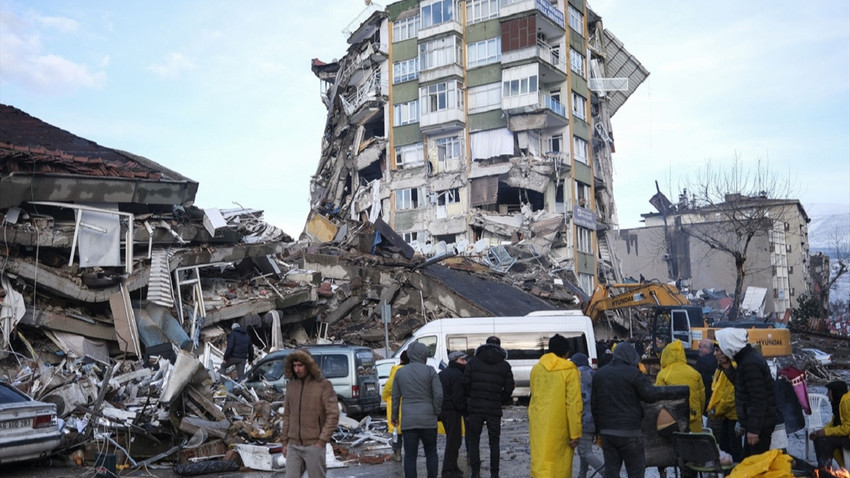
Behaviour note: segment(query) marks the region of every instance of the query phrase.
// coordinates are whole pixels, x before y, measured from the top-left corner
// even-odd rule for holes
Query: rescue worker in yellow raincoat
[[[571,476],[573,453],[582,435],[582,405],[580,373],[576,365],[567,359],[570,352],[569,340],[557,333],[549,341],[549,352],[541,357],[538,363],[532,369],[530,379],[531,396],[528,409],[531,462],[531,478],[565,477]]]
[[[722,352],[718,345],[714,344],[714,355],[717,362],[717,366],[712,383],[712,393],[706,409],[709,418],[708,422],[712,427],[712,431],[720,448],[731,455],[735,463],[739,463],[742,459],[742,441],[740,437],[736,436],[735,427],[738,418],[736,409],[734,385],[730,378],[730,373],[734,373],[734,362]]]
[[[391,368],[387,381],[382,391],[382,399],[386,402],[386,407],[388,432],[392,434],[397,427],[396,441],[391,444],[393,451],[393,455],[392,459],[397,462],[400,462],[402,458],[401,452],[402,448],[402,436],[400,424],[398,427],[393,426],[391,418],[392,404],[392,390],[395,374],[401,367],[409,363],[406,349],[400,356],[400,363]]]
[[[681,341],[675,340],[663,348],[660,364],[662,368],[657,376],[656,386],[669,385],[687,385],[690,390],[689,400],[690,416],[690,432],[702,432],[702,415],[705,404],[705,390],[701,375],[687,363],[683,345]]]

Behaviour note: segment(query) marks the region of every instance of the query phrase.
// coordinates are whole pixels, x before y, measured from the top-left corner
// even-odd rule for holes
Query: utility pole
[[[388,325],[391,320],[391,306],[386,302],[381,302],[380,307],[381,313],[381,317],[384,325],[385,341],[385,358],[389,358],[389,348],[388,329]]]

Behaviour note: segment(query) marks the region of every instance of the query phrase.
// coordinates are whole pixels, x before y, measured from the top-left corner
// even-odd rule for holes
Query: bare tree
[[[752,170],[745,167],[737,153],[731,165],[726,168],[716,168],[709,159],[693,181],[688,181],[691,198],[689,218],[683,218],[680,227],[684,233],[705,244],[711,251],[729,256],[734,263],[736,278],[733,302],[729,317],[733,319],[737,317],[746,276],[753,272],[752,265],[747,262],[752,253],[753,241],[759,235],[770,235],[776,223],[785,223],[786,206],[791,193],[790,180],[782,180],[760,161]]]
[[[850,243],[845,231],[841,231],[841,226],[835,226],[829,234],[829,250],[826,251],[830,259],[830,268],[826,282],[822,288],[818,290],[818,298],[824,309],[823,313],[820,317],[828,317],[829,313],[829,294],[841,277],[847,273],[850,266]]]

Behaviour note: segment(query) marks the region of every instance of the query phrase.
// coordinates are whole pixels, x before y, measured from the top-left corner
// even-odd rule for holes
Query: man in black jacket
[[[253,362],[254,356],[254,351],[251,339],[246,330],[237,323],[233,322],[232,331],[228,338],[227,345],[224,355],[222,364],[219,370],[219,374],[224,374],[226,369],[232,365],[236,365],[238,381],[242,381],[245,376],[245,367],[247,362]]]
[[[639,357],[634,347],[624,342],[615,348],[611,362],[607,365],[598,369],[592,378],[591,405],[592,416],[597,432],[601,438],[604,462],[604,478],[615,478],[620,476],[620,469],[624,463],[629,478],[644,477],[645,461],[641,424],[643,416],[642,402],[656,402],[659,393],[647,375],[638,370]]]
[[[445,429],[446,439],[441,478],[462,478],[462,473],[458,465],[459,450],[462,440],[462,428],[463,416],[466,412],[466,399],[461,381],[463,376],[466,363],[466,353],[459,351],[455,351],[448,354],[449,366],[438,374],[443,390],[443,401],[441,413],[439,417]]]
[[[500,437],[502,406],[510,401],[515,385],[511,367],[507,360],[507,352],[500,347],[500,338],[491,336],[477,349],[473,358],[467,363],[462,380],[464,390],[467,398],[466,443],[471,473],[470,478],[480,478],[480,468],[481,462],[479,446],[481,432],[485,423],[488,431],[490,454],[490,470],[491,478],[499,478],[500,448]]]
[[[746,329],[734,328],[726,328],[717,331],[715,336],[719,346],[724,354],[734,359],[737,364],[734,375],[735,397],[738,421],[743,427],[746,434],[743,449],[743,458],[769,451],[772,434],[778,422],[774,384],[770,370],[763,356],[747,342],[748,333]]]

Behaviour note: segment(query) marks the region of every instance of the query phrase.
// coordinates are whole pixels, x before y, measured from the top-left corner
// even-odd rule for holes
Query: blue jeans
[[[403,458],[403,465],[405,478],[417,478],[417,469],[416,465],[419,443],[421,439],[424,449],[426,462],[427,478],[437,478],[438,470],[437,433],[437,428],[430,429],[402,429],[404,455]]]
[[[624,437],[602,434],[601,437],[604,462],[604,473],[603,478],[619,478],[621,466],[625,464],[628,478],[643,478],[645,473],[645,460],[643,442],[643,437]]]

